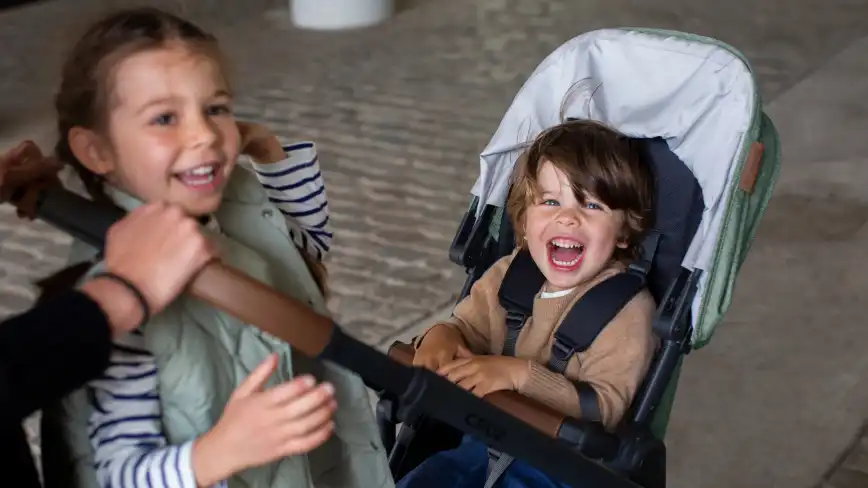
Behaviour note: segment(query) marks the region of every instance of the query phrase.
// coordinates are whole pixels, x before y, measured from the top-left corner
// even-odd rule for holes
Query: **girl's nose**
[[[188,129],[187,140],[188,146],[195,147],[210,146],[220,137],[215,123],[206,117],[200,116],[191,121]]]

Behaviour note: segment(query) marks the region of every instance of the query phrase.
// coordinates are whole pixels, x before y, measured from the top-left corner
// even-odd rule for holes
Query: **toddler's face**
[[[541,192],[540,197],[527,211],[525,217],[525,234],[529,251],[533,259],[546,278],[551,291],[568,289],[592,279],[608,265],[616,247],[625,247],[624,243],[618,241],[626,219],[622,211],[613,211],[591,195],[587,195],[583,205],[574,195],[567,176],[547,160],[540,167],[538,178]]]
[[[221,200],[223,189],[235,165],[239,151],[240,137],[232,111],[229,90],[219,64],[209,57],[178,46],[137,53],[121,61],[115,68],[108,128],[110,147],[104,163],[109,181],[145,201],[163,200],[179,205],[192,215],[201,215],[215,211]]]

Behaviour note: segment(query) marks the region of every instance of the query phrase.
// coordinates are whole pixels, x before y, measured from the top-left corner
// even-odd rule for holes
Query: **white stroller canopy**
[[[495,134],[481,155],[479,177],[472,190],[482,204],[502,206],[507,194],[511,172],[518,156],[537,134],[569,117],[597,120],[616,128],[631,137],[644,138],[662,137],[693,173],[702,189],[705,206],[701,222],[683,262],[684,268],[710,270],[736,164],[748,131],[757,109],[757,89],[751,71],[739,57],[720,46],[620,29],[606,29],[581,35],[560,46],[539,65],[514,99]],[[697,298],[701,297],[704,286],[702,282]]]

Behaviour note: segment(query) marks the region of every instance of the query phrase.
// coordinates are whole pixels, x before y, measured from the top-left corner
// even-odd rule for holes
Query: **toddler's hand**
[[[251,373],[233,393],[219,421],[211,430],[195,442],[192,455],[194,472],[199,486],[209,486],[247,468],[262,465],[284,457],[306,453],[324,443],[331,435],[334,425],[332,419],[336,406],[331,385],[324,383],[317,386],[313,377],[304,376],[267,390],[263,390],[264,384],[277,366],[276,355],[271,355]]]
[[[443,325],[437,325],[426,334],[422,342],[415,352],[413,360],[413,365],[423,367],[432,371],[436,371],[453,360],[458,353],[459,347],[462,347],[462,340],[459,334],[447,326]]]
[[[528,360],[507,356],[490,355],[476,356],[461,345],[458,349],[457,359],[441,367],[437,372],[459,386],[471,392],[480,398],[490,393],[503,390],[518,390],[528,379],[530,372],[530,364]]]
[[[247,122],[238,121],[237,124],[241,137],[241,152],[251,157],[257,164],[269,164],[284,160],[286,156],[280,143],[274,135],[263,125]]]

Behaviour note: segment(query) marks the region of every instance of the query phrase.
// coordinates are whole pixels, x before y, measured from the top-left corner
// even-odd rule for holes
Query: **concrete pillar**
[[[380,23],[390,17],[394,11],[394,0],[290,0],[292,23],[300,28],[318,30],[337,30],[367,27]]]

